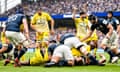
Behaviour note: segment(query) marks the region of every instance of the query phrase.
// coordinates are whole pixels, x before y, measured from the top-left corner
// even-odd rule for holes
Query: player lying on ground
[[[72,58],[70,52],[65,51],[68,49],[65,49],[66,47],[62,49],[62,47],[63,47],[65,46],[61,46],[64,44],[59,44],[55,43],[55,42],[54,40],[51,44],[50,42],[50,46],[48,48],[49,58],[51,58],[50,62],[45,64],[45,67],[58,66],[67,66],[65,65],[70,66],[74,65],[71,63],[73,63]],[[72,53],[73,51],[72,55],[75,55],[73,56],[75,63],[75,65],[81,65],[81,62],[84,66],[86,63],[87,62],[83,60],[85,60],[81,55],[80,57],[80,52],[76,49],[72,49]],[[100,63],[104,63],[106,60],[104,56],[102,54],[102,59],[98,62]],[[86,64],[91,64],[92,63],[93,65],[93,62],[95,66],[96,64],[96,62],[90,60],[89,62],[91,62]],[[67,57],[65,60],[65,56],[63,55],[68,55],[68,58]],[[70,56],[71,58],[71,60],[66,60],[68,59],[69,59]],[[71,51],[71,49],[69,48],[70,50],[67,51]]]
[[[74,65],[74,58],[71,51],[69,47],[63,44],[59,44],[55,46],[50,45],[54,48],[51,49],[54,49],[53,54],[51,58],[50,62],[45,64],[45,67],[49,67],[58,65],[59,64],[58,63],[62,63],[59,61],[62,61],[65,65],[72,66]],[[59,65],[63,65],[64,64],[60,64]],[[49,50],[49,52],[50,52],[50,51]]]
[[[80,41],[76,36],[71,33],[65,33],[67,34],[63,34],[60,39],[60,43],[63,44],[67,45],[70,49],[74,47],[79,51],[82,53],[83,53],[83,55],[88,57],[91,61],[95,62],[97,65],[101,65],[102,64],[98,62],[93,55],[86,50],[85,46],[86,45],[81,42]]]
[[[38,42],[36,43],[35,54],[34,53],[33,57],[31,57],[28,61],[22,62],[21,61],[21,65],[26,66],[38,66],[43,64],[47,62],[48,60],[49,62],[48,51],[47,52],[48,48],[45,46],[47,46],[47,42],[41,41],[40,40],[38,44]]]

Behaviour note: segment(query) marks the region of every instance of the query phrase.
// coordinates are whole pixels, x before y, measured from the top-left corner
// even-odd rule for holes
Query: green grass
[[[59,67],[45,68],[42,66],[27,66],[17,67],[17,68],[10,64],[7,66],[3,66],[3,61],[0,61],[0,72],[120,72],[120,63],[118,64],[106,64],[106,66],[81,66],[67,67]],[[32,55],[30,54],[26,54],[30,56]],[[108,56],[107,54],[106,56]]]

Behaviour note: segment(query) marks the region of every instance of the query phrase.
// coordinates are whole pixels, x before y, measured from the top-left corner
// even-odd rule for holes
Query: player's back
[[[70,37],[75,37],[75,35],[71,33],[67,33],[63,34],[60,38],[60,43],[63,44],[64,44],[64,40]]]
[[[7,21],[6,24],[6,31],[11,31],[20,32],[20,26],[22,23],[22,21],[25,16],[22,14],[17,14],[10,16]]]

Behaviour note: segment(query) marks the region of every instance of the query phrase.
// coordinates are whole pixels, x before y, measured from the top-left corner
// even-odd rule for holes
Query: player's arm
[[[30,39],[29,34],[29,32],[27,20],[26,18],[23,18],[22,23],[23,21],[24,27],[25,35],[27,39]]]
[[[82,42],[86,40],[90,37],[91,37],[95,29],[95,25],[92,25],[89,30],[88,35],[87,33],[86,37],[85,37],[80,41]]]
[[[0,50],[0,54],[3,53],[7,50],[8,46],[7,44],[3,44],[1,49]]]
[[[54,21],[52,17],[48,14],[46,14],[48,22],[49,21],[50,21],[51,29],[51,33],[54,34]]]
[[[2,31],[4,37],[5,35],[6,26],[4,22],[3,26],[3,30]]]
[[[36,18],[35,20],[36,16],[34,15],[31,21],[31,24],[30,25],[33,30],[37,31],[35,27],[36,22]]]
[[[94,31],[89,30],[89,31],[86,37],[85,37],[80,41],[82,42],[86,40],[92,36],[93,32]]]
[[[108,24],[107,29],[108,27],[109,31],[106,35],[107,38],[111,38],[109,37],[111,36],[113,32],[113,28],[112,24]]]
[[[48,57],[50,61],[52,57],[51,48],[52,47],[48,47]]]
[[[76,20],[75,19],[75,16],[77,9],[76,7],[73,7],[72,19]]]
[[[109,23],[105,20],[104,19],[102,23],[106,25],[108,26],[106,27],[110,30],[109,31],[106,35],[107,38],[111,38],[109,37],[111,36],[113,32],[113,28],[112,24]]]
[[[51,33],[54,33],[54,21],[51,17],[50,23],[51,21],[50,25],[51,23]]]
[[[117,32],[120,36],[120,24],[119,20],[116,19],[115,21],[117,25]]]
[[[0,54],[5,52],[7,49],[7,48],[3,46],[0,50]]]

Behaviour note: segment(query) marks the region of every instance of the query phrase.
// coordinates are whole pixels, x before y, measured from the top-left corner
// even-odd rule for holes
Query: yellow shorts
[[[71,50],[74,57],[75,56],[83,56],[83,54],[75,48],[71,48],[73,49]]]
[[[42,63],[44,63],[44,61],[43,61],[37,57],[33,57],[31,58],[30,59],[30,65],[38,65]]]
[[[72,52],[73,56],[83,56],[83,54],[75,48],[72,48]],[[87,46],[85,46],[88,52],[90,53],[91,52],[91,48],[88,44]],[[93,53],[96,53],[97,49],[95,48]]]
[[[31,58],[30,59],[30,65],[39,65],[45,63],[47,60],[48,62],[49,57],[48,59],[48,53],[46,48],[44,56],[44,58],[40,52],[40,48],[36,48],[35,51],[35,55]]]
[[[41,32],[43,33],[36,32],[36,40],[39,41],[45,41],[49,39],[49,32]]]

